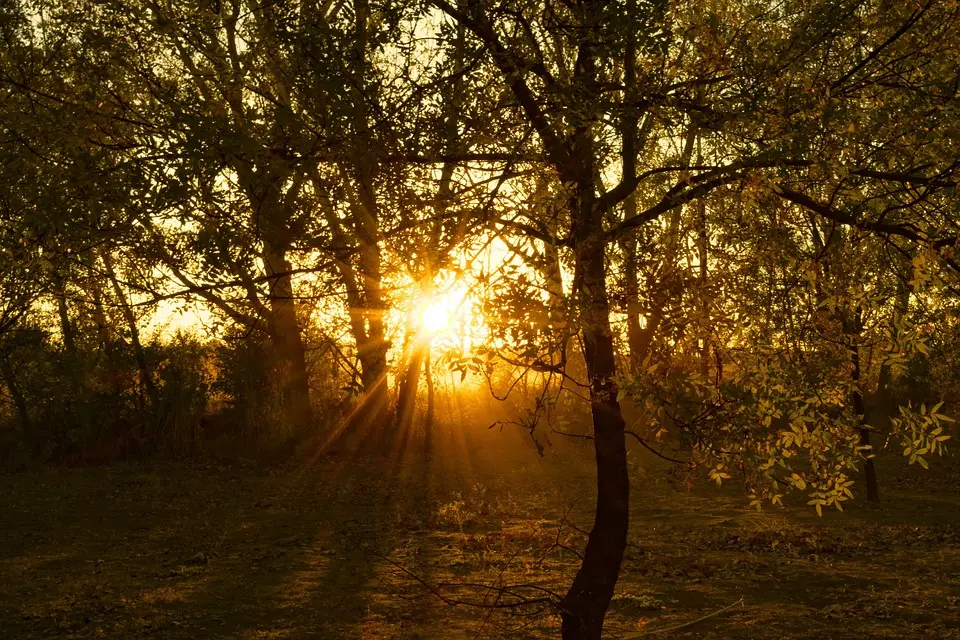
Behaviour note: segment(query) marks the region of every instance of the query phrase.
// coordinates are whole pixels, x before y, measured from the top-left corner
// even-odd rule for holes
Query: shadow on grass
[[[275,470],[265,477],[262,470],[171,467],[157,471],[125,469],[110,473],[94,470],[45,477],[48,486],[39,487],[27,477],[4,480],[4,492],[22,492],[22,506],[6,513],[2,536],[7,544],[0,559],[0,623],[4,638],[97,637],[221,638],[294,637],[360,637],[365,625],[397,626],[388,621],[391,604],[378,595],[383,559],[395,550],[398,513],[424,513],[428,506],[426,469],[404,453],[362,460],[318,459],[306,466]]]

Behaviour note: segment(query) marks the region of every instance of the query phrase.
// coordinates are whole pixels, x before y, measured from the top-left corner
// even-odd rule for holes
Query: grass
[[[444,602],[504,603],[562,592],[575,573],[592,511],[590,453],[580,445],[550,450],[543,459],[517,434],[447,432],[434,457],[352,458],[332,454],[269,467],[248,463],[162,463],[35,471],[0,477],[0,636],[17,638],[546,638],[559,636],[559,620],[552,608],[537,604],[513,608],[454,606]],[[608,619],[609,638],[635,637],[699,619],[742,599],[744,603],[692,625],[654,637],[738,639],[960,638],[960,463],[950,458],[930,473],[903,469],[898,461],[880,461],[885,501],[879,506],[858,504],[820,519],[800,501],[759,513],[746,509],[746,498],[733,487],[678,491],[655,464],[637,471],[633,486],[631,543]]]

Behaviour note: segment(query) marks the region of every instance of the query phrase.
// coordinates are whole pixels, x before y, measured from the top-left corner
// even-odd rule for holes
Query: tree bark
[[[625,426],[617,396],[618,389],[612,379],[616,372],[614,347],[609,318],[609,303],[606,284],[605,255],[601,221],[593,212],[593,187],[590,181],[582,185],[574,206],[578,234],[574,252],[582,317],[582,335],[585,359],[589,380],[597,479],[597,499],[594,525],[589,535],[581,566],[569,590],[561,602],[562,636],[565,640],[600,640],[605,614],[613,595],[626,547],[629,512],[629,481],[625,437]]]
[[[706,205],[701,199],[697,204],[698,219],[697,224],[697,243],[699,270],[700,331],[702,340],[700,352],[700,372],[704,381],[709,380],[710,364],[710,344],[711,340],[710,303],[708,288],[709,239],[707,224]],[[701,142],[697,139],[697,164],[702,164],[702,153]],[[717,388],[721,381],[719,375],[716,380]]]
[[[364,395],[357,415],[358,425],[363,425],[364,430],[371,430],[376,439],[389,438],[388,427],[390,422],[387,380],[387,357],[390,344],[386,339],[384,321],[386,306],[382,293],[381,276],[381,252],[376,235],[376,211],[372,193],[360,197],[362,211],[355,214],[361,217],[358,226],[359,257],[358,268],[361,292],[355,303],[351,305],[352,326],[357,344]],[[366,176],[361,183],[372,189],[372,176]]]
[[[646,319],[646,324],[640,333],[636,345],[632,348],[633,358],[641,362],[648,356],[663,320],[667,305],[670,301],[674,281],[676,277],[676,263],[680,237],[680,224],[684,207],[677,207],[670,214],[666,234],[664,253],[661,265],[660,289],[654,292],[652,308]],[[681,166],[688,166],[698,132],[698,125],[694,120],[689,127],[681,154],[680,162]]]
[[[590,397],[597,478],[597,499],[594,523],[588,538],[581,566],[570,588],[561,602],[561,627],[563,640],[600,640],[604,619],[615,589],[626,546],[629,520],[629,478],[625,437],[625,425],[617,396],[615,351],[609,316],[610,310],[606,276],[604,228],[602,214],[596,206],[594,181],[595,163],[592,122],[585,118],[578,123],[569,139],[568,163],[560,168],[562,178],[573,187],[569,205],[571,216],[571,236],[574,241],[575,278],[581,311],[581,331],[590,390]],[[581,45],[576,81],[588,96],[597,89],[592,43],[586,42]],[[591,13],[585,22],[592,23],[597,16]]]
[[[270,317],[268,324],[277,374],[279,378],[285,414],[291,426],[299,429],[308,426],[311,420],[310,390],[304,343],[301,335],[292,285],[291,264],[287,261],[284,249],[272,246],[265,241],[262,255],[269,281],[268,297]]]
[[[629,233],[620,242],[623,259],[623,279],[629,359],[631,370],[637,370],[642,362],[640,354],[642,350],[641,338],[643,331],[640,323],[641,307],[639,300],[639,286],[637,270],[637,243],[634,233]],[[635,203],[626,205],[627,213],[631,208],[635,214],[636,208]],[[632,195],[628,200],[633,200]]]

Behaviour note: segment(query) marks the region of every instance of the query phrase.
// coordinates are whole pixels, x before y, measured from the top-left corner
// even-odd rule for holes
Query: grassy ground
[[[591,509],[589,452],[554,451],[541,458],[517,435],[487,433],[474,438],[448,432],[433,458],[352,458],[329,454],[269,468],[252,464],[158,463],[24,473],[0,477],[0,638],[557,638],[560,622],[550,607],[534,603],[517,609],[450,606],[449,601],[501,604],[562,592],[576,570]],[[741,600],[715,617],[654,637],[735,639],[960,638],[960,466],[954,458],[932,472],[904,472],[894,461],[880,467],[886,495],[881,506],[857,505],[819,519],[801,503],[755,514],[735,488],[679,492],[658,469],[638,469],[634,481],[631,543],[609,619],[609,638],[636,637],[693,621]]]

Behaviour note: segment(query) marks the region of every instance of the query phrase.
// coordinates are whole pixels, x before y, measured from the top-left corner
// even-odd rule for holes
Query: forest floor
[[[576,570],[592,508],[592,472],[587,449],[549,450],[543,458],[519,438],[493,432],[472,438],[446,431],[450,444],[432,457],[355,458],[328,454],[268,467],[248,462],[140,463],[81,469],[51,469],[0,476],[0,638],[286,639],[291,638],[556,638],[560,620],[550,606],[500,607],[451,606],[452,600],[493,605],[563,593]],[[692,492],[677,489],[656,465],[634,470],[631,541],[607,624],[609,638],[657,637],[735,639],[960,638],[960,459],[939,460],[932,471],[905,470],[897,460],[881,463],[882,504],[851,504],[844,513],[825,513],[821,520],[801,499],[760,513],[749,510],[741,489],[699,486]],[[662,635],[657,631],[701,620]]]

